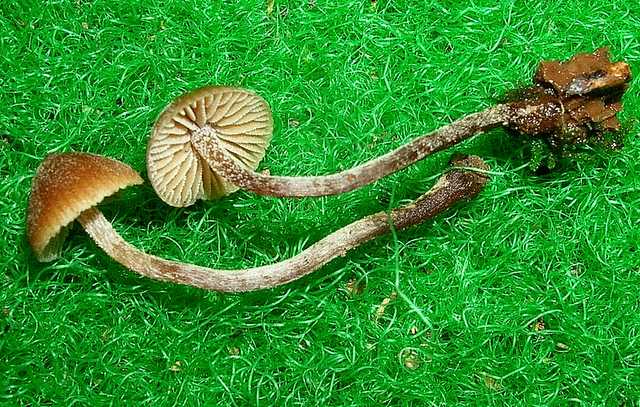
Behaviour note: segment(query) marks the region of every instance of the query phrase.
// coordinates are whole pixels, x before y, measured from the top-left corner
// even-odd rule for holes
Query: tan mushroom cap
[[[245,89],[225,87],[205,87],[183,95],[170,104],[160,115],[153,127],[147,150],[147,166],[149,179],[159,197],[170,205],[178,207],[189,206],[199,199],[215,199],[229,194],[239,189],[214,172],[206,162],[191,145],[191,134],[195,131],[208,128],[222,147],[242,165],[251,170],[255,170],[262,159],[271,139],[273,128],[273,121],[269,106],[263,98]]]
[[[39,261],[51,261],[57,257],[60,245],[66,236],[66,227],[84,211],[96,205],[105,198],[123,188],[144,182],[139,174],[126,164],[102,156],[85,153],[63,153],[50,155],[41,163],[32,182],[27,218],[27,236],[30,244]]]

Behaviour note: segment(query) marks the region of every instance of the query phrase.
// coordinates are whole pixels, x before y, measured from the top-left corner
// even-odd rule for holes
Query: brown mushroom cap
[[[29,242],[39,261],[51,261],[57,257],[59,248],[66,235],[65,228],[84,211],[96,205],[106,197],[111,195],[123,188],[144,182],[139,174],[126,164],[98,155],[73,152],[49,155],[40,165],[32,182],[27,218],[27,234]]]
[[[191,205],[198,199],[215,199],[236,191],[237,187],[231,184],[214,172],[206,162],[191,145],[191,136],[194,131],[207,130],[212,137],[216,137],[221,146],[243,166],[254,171],[262,159],[269,144],[273,130],[273,123],[270,108],[264,99],[257,95],[244,89],[224,87],[205,87],[179,97],[162,112],[153,127],[147,150],[147,166],[149,179],[159,197],[171,206],[181,207]]]

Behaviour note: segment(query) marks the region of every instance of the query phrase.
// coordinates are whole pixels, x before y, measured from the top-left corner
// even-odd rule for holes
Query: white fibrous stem
[[[427,135],[417,138],[393,151],[360,165],[338,173],[321,176],[296,177],[290,176],[272,176],[258,173],[244,167],[225,150],[215,136],[215,129],[207,125],[191,134],[191,142],[193,146],[214,171],[231,183],[239,187],[263,195],[283,197],[324,196],[338,194],[354,190],[407,167],[431,154],[446,149],[471,137],[488,130],[505,124],[514,113],[507,105],[497,105],[482,111],[468,115]]]
[[[486,166],[478,157],[467,157],[457,164],[467,169],[455,169],[443,175],[431,189],[411,204],[393,210],[389,213],[379,212],[352,223],[332,233],[291,258],[274,264],[252,268],[236,270],[219,270],[168,260],[148,254],[134,247],[123,239],[98,209],[94,207],[83,212],[78,219],[92,239],[110,256],[125,267],[146,277],[222,292],[244,292],[275,287],[295,280],[316,270],[337,257],[344,256],[347,252],[372,239],[388,232],[394,227],[399,230],[418,224],[437,215],[459,201],[472,198],[479,193],[487,181],[487,177],[479,173],[467,170],[471,166],[486,171]]]

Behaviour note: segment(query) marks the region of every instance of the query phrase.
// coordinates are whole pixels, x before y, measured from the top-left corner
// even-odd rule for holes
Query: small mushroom
[[[466,168],[455,169],[442,176],[434,187],[411,204],[394,210],[389,213],[381,212],[364,218],[342,228],[322,239],[292,258],[271,265],[239,270],[218,270],[164,259],[147,254],[129,244],[114,230],[112,225],[96,206],[102,199],[120,189],[142,182],[137,173],[125,164],[104,157],[81,153],[68,153],[48,156],[38,169],[33,181],[28,211],[27,226],[28,239],[38,259],[44,261],[55,258],[55,249],[59,248],[64,237],[60,232],[76,218],[91,237],[108,255],[128,269],[150,278],[224,292],[243,292],[274,287],[297,279],[316,270],[336,257],[343,256],[350,250],[389,231],[393,223],[397,229],[403,229],[422,222],[442,212],[460,200],[469,199],[478,194],[487,181],[486,176],[467,170],[471,167],[486,171],[487,167],[478,157],[470,157],[456,161],[456,165]]]
[[[27,220],[27,231],[29,242],[38,260],[43,262],[53,260],[58,257],[60,247],[67,235],[67,227],[82,214],[119,190],[129,186],[144,183],[137,172],[121,162],[97,155],[82,153],[51,154],[42,162],[32,183]]]
[[[170,205],[179,207],[192,205],[197,199],[215,199],[239,189],[217,174],[191,146],[191,134],[206,133],[209,138],[215,138],[217,143],[234,161],[243,170],[255,170],[262,159],[272,136],[273,128],[271,112],[267,103],[260,96],[243,89],[224,87],[207,87],[183,95],[170,104],[160,115],[153,127],[147,150],[147,163],[148,175],[152,185],[159,197]]]
[[[295,197],[332,195],[347,192],[368,184],[397,171],[401,170],[431,154],[450,147],[471,137],[493,128],[503,126],[527,137],[542,138],[553,146],[563,143],[581,143],[587,141],[588,137],[597,138],[604,132],[619,129],[619,124],[614,116],[623,108],[619,102],[630,76],[629,66],[623,62],[611,63],[607,49],[601,49],[591,54],[579,54],[567,62],[550,61],[542,63],[535,77],[536,85],[519,100],[497,105],[462,118],[431,133],[417,138],[389,153],[347,170],[331,175],[303,177],[274,176],[259,173],[230,150],[226,141],[219,136],[220,131],[212,121],[207,126],[192,126],[181,134],[185,143],[191,142],[190,154],[197,154],[203,167],[232,184],[262,195]],[[228,126],[235,126],[231,117],[223,123]],[[243,119],[238,119],[238,125],[246,129]],[[156,189],[162,198],[166,193]],[[268,111],[266,104],[260,104],[264,109]],[[185,200],[185,206],[194,200]]]

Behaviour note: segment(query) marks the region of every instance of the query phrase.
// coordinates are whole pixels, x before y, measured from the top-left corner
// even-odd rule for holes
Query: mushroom
[[[247,170],[255,169],[264,156],[273,132],[272,116],[268,105],[260,96],[243,89],[227,87],[206,87],[181,96],[168,106],[159,116],[152,130],[147,149],[147,163],[148,175],[153,187],[160,198],[170,205],[179,207],[192,205],[197,199],[215,199],[235,191],[238,187],[230,183],[213,171],[210,167],[192,147],[191,136],[194,132],[207,131],[210,136],[215,137],[218,143],[240,168]]]
[[[174,149],[182,148],[199,158],[189,158],[201,165],[208,177],[223,178],[229,183],[262,195],[299,197],[332,195],[347,192],[370,183],[406,167],[430,155],[490,129],[502,126],[529,137],[542,138],[554,147],[561,141],[575,144],[587,141],[588,134],[597,137],[604,132],[618,129],[619,125],[615,116],[621,108],[620,99],[630,77],[629,66],[623,62],[611,63],[607,49],[600,49],[592,54],[579,54],[567,62],[549,61],[541,63],[535,78],[536,85],[527,91],[519,100],[497,105],[462,118],[431,133],[417,138],[389,153],[347,170],[329,175],[305,177],[272,176],[255,172],[255,167],[243,161],[241,151],[262,156],[266,142],[258,142],[256,130],[263,138],[272,129],[269,109],[264,101],[255,104],[262,114],[259,124],[250,125],[258,110],[240,114],[240,106],[231,110],[226,104],[222,105],[222,113],[211,113],[215,118],[224,117],[222,128],[213,120],[197,122],[196,118],[187,123],[185,117],[197,117],[194,113],[174,111],[174,115],[184,127],[180,127],[181,146]],[[250,137],[255,144],[246,143],[242,149],[231,143],[225,134],[232,134],[240,140]],[[203,100],[215,97],[216,87],[193,92]],[[166,199],[167,192],[156,188],[157,193],[170,204],[191,204],[193,199],[178,202]],[[157,137],[157,124],[152,135],[152,140]],[[164,123],[167,119],[163,113],[160,122]],[[248,149],[249,145],[256,146],[255,151]],[[173,102],[178,104],[183,107],[184,102]],[[229,116],[228,111],[237,112]]]
[[[450,207],[458,201],[471,198],[478,194],[487,181],[487,177],[481,173],[468,170],[475,168],[481,171],[489,168],[477,157],[460,158],[454,163],[458,167],[444,174],[428,192],[409,205],[392,210],[389,214],[381,212],[366,217],[337,230],[291,258],[271,265],[239,270],[218,270],[164,259],[145,253],[126,242],[114,229],[112,225],[95,206],[104,198],[117,191],[128,186],[141,183],[141,179],[135,171],[123,163],[96,155],[81,153],[66,153],[48,156],[38,169],[33,181],[28,211],[27,226],[28,239],[38,259],[44,261],[53,259],[64,238],[60,232],[76,218],[91,237],[108,255],[128,269],[150,278],[198,287],[204,289],[225,292],[243,292],[274,287],[297,279],[316,270],[336,257],[343,256],[350,250],[391,230],[392,223],[397,229],[403,229],[433,217]]]
[[[72,152],[68,153],[50,155],[42,162],[32,183],[27,220],[27,233],[29,242],[38,260],[42,262],[53,260],[58,257],[60,248],[67,234],[69,225],[79,217],[81,222],[93,213],[101,213],[93,207],[107,197],[126,187],[144,182],[136,171],[121,162],[93,154]]]

